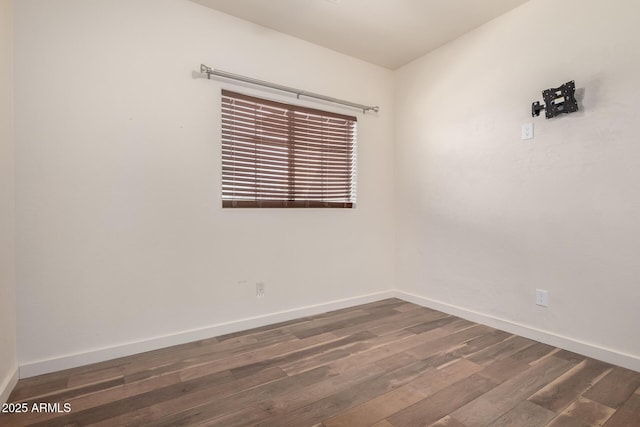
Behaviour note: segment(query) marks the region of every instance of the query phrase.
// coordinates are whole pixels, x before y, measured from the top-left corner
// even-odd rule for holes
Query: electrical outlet
[[[521,138],[522,140],[526,140],[533,139],[533,123],[526,123],[522,125],[522,133]]]
[[[256,297],[260,298],[265,296],[265,286],[264,282],[257,282],[256,285]]]
[[[536,289],[536,305],[543,307],[548,307],[548,291],[546,290]]]

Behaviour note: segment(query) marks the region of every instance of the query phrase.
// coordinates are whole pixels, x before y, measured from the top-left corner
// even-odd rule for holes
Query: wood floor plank
[[[403,347],[397,343],[404,343],[403,332],[398,332],[395,336],[398,340],[391,340],[392,336],[387,336],[376,338],[373,346],[365,351],[354,354],[347,358],[337,360],[327,365],[332,371],[338,374],[319,384],[315,384],[306,388],[294,396],[284,396],[280,398],[275,398],[264,402],[265,407],[275,414],[279,414],[295,410],[342,390],[387,372],[402,368],[419,360],[411,358],[408,364],[407,359],[400,357],[394,361],[394,356],[406,356],[401,351]],[[423,362],[425,366],[431,366],[427,363]],[[389,356],[390,352],[394,353]]]
[[[57,395],[47,397],[44,401],[65,402],[70,404],[74,412],[84,411],[93,408],[112,402],[128,398],[160,388],[179,383],[180,379],[177,373],[162,376],[146,379],[137,383],[126,384],[120,381],[116,382],[105,382],[97,384],[92,387],[84,387],[77,389],[71,389],[68,395],[63,391]],[[40,422],[55,418],[60,415],[56,413],[28,413],[22,419],[26,425],[36,421]]]
[[[544,357],[548,355],[557,350],[557,349],[553,347],[546,344],[540,343],[535,343],[534,345],[527,347],[520,351],[515,353],[510,356],[511,359],[523,362],[528,364],[532,364]]]
[[[368,426],[388,417],[453,384],[478,372],[482,367],[466,361],[460,361],[440,369],[427,369],[424,374],[400,387],[383,395],[356,406],[337,416],[324,421],[325,426],[332,427]]]
[[[4,426],[190,426],[311,426],[315,427],[429,425],[441,427],[507,426],[528,427],[640,426],[640,373],[608,365],[590,358],[393,298],[183,344],[21,380],[10,396],[11,402],[72,404],[72,413],[0,414],[0,425]]]
[[[418,345],[407,350],[408,353],[419,358],[425,358],[444,351],[456,349],[457,348],[466,342],[478,337],[490,330],[491,329],[485,326],[475,325],[457,332],[452,333],[424,344]]]
[[[31,377],[24,381],[19,381],[18,385],[10,395],[8,402],[20,402],[29,399],[34,399],[45,396],[57,392],[62,389],[66,389],[69,379],[65,377],[61,378],[57,378],[43,380],[39,382],[31,381]],[[34,377],[37,381],[38,377]]]
[[[331,322],[323,325],[292,332],[293,334],[300,339],[307,338],[312,336],[346,328],[361,325],[374,320],[379,319],[382,317],[388,317],[398,313],[394,311],[392,307],[386,306],[374,308],[364,311],[362,315],[357,316],[342,320]]]
[[[556,412],[560,411],[576,400],[579,396],[596,382],[603,374],[611,369],[611,365],[606,363],[591,359],[587,359],[582,362],[556,379],[534,394],[528,400],[551,411]]]
[[[434,329],[441,327],[450,323],[456,320],[456,318],[452,316],[435,316],[434,320],[427,321],[411,327],[407,328],[412,333],[418,334]]]
[[[104,423],[95,425],[131,425],[152,423],[157,426],[168,426],[189,425],[209,420],[214,421],[233,412],[274,395],[290,392],[294,393],[308,384],[321,380],[331,374],[329,369],[322,367],[294,376],[279,376],[272,370],[272,380],[258,380],[254,377],[249,377],[227,383],[213,384],[206,388],[189,389],[185,392],[172,394],[172,398],[163,401],[147,399],[136,411],[123,411],[118,418],[104,419]],[[266,375],[268,371],[264,371],[259,375]],[[251,386],[248,382],[252,383],[256,386]]]
[[[129,416],[141,408],[145,408],[154,404],[171,401],[176,395],[185,394],[190,394],[209,389],[213,384],[218,387],[232,383],[234,379],[230,372],[226,371],[215,374],[209,377],[204,377],[193,381],[188,384],[181,383],[174,385],[154,390],[131,398],[127,398],[109,403],[98,407],[83,411],[74,411],[52,420],[40,423],[40,422],[33,424],[34,426],[43,427],[49,426],[84,425],[96,423],[103,421],[109,423],[114,419],[124,414]]]
[[[424,307],[422,307],[412,303],[403,301],[400,305],[396,306],[395,309],[396,310],[400,312],[414,311],[421,310],[431,310]]]
[[[190,422],[188,427],[236,427],[253,426],[264,420],[269,418],[271,414],[253,405],[239,411],[226,414],[214,419],[216,420],[206,419],[200,422]]]
[[[211,344],[198,348],[180,349],[171,357],[163,353],[159,357],[155,354],[147,361],[138,359],[126,366],[125,371],[125,381],[128,383],[174,372],[181,372],[182,376],[187,376],[186,370],[194,368],[198,371],[204,365],[214,362],[221,370],[228,369],[223,364],[228,360],[245,360],[260,356],[258,355],[285,351],[292,346],[313,345],[323,339],[336,339],[331,334],[303,342],[292,336],[283,337],[279,340],[268,342],[257,342],[253,339],[247,340],[242,339],[225,341],[219,344]],[[208,373],[212,373],[213,369],[209,369]],[[292,344],[293,340],[297,343]]]
[[[602,427],[602,425],[592,424],[583,422],[582,420],[561,414],[561,415],[557,417],[550,422],[544,427]]]
[[[268,399],[257,403],[260,407],[268,411],[276,418],[282,416],[287,413],[297,410],[329,396],[377,377],[384,374],[385,370],[373,364],[350,365],[346,366],[339,363],[348,360],[348,359],[338,361],[338,364],[332,363],[326,366],[332,370],[336,375],[329,377],[324,381],[309,385],[295,394],[286,394],[279,396],[272,396]]]
[[[406,365],[414,363],[419,360],[414,356],[406,353],[400,353],[398,354],[394,354],[374,362],[376,365],[388,371],[394,370]]]
[[[120,377],[115,379],[91,384],[87,386],[83,386],[70,388],[67,388],[58,392],[47,395],[46,399],[47,401],[58,402],[69,401],[73,399],[93,394],[102,390],[106,390],[125,385],[124,378]],[[40,398],[25,400],[30,406],[34,403],[42,401],[41,397]]]
[[[425,372],[433,368],[428,362],[419,361],[411,365],[373,377],[365,381],[359,381],[352,386],[298,409],[284,413],[263,425],[295,426],[302,425],[312,425],[325,419],[327,411],[335,413],[340,413],[399,387],[403,384],[419,379],[424,376]]]
[[[551,357],[508,380],[451,414],[455,418],[469,427],[484,426],[503,415],[514,407],[521,401],[525,399],[551,381],[571,368],[573,364],[567,360]]]
[[[464,359],[460,359],[444,367],[436,368],[447,377],[441,381],[426,381],[426,378],[420,377],[410,383],[409,387],[413,388],[417,391],[424,393],[429,396],[441,390],[446,387],[473,375],[481,371],[482,367],[474,363]]]
[[[429,426],[431,427],[466,427],[465,425],[449,415],[447,415],[434,423]]]
[[[512,336],[470,356],[469,360],[479,364],[486,365],[491,363],[497,360],[509,357],[509,356],[535,344],[535,342],[526,338],[517,336]]]
[[[395,427],[428,425],[433,423],[462,406],[468,402],[484,394],[495,387],[495,383],[485,377],[475,374],[470,377],[460,381],[429,397],[424,399],[393,415],[388,418]]]
[[[405,338],[389,342],[386,341],[387,337],[381,337],[380,340],[383,344],[374,346],[363,352],[357,353],[346,359],[331,364],[333,370],[338,369],[341,371],[346,371],[352,369],[356,369],[399,354],[405,354],[410,349],[423,345],[428,345],[449,335],[461,329],[469,329],[469,322],[464,321],[456,324],[452,324],[420,334],[414,334]]]
[[[372,425],[395,413],[400,411],[416,403],[425,397],[422,393],[418,393],[414,389],[407,386],[404,386],[391,391],[348,410],[342,414],[323,422],[326,427],[351,427],[362,426],[364,427]],[[424,373],[435,375],[441,374],[435,368],[432,370]]]
[[[220,399],[211,395],[207,401],[188,410],[170,414],[163,414],[162,419],[153,419],[155,426],[171,426],[188,425],[209,419],[217,421],[221,416],[232,408],[243,407],[254,404],[279,395],[284,395],[288,393],[296,393],[308,385],[319,381],[331,375],[331,371],[325,367],[322,367],[273,382],[236,394],[224,399]]]
[[[555,357],[567,360],[573,362],[578,363],[583,361],[588,357],[566,350],[558,350],[554,355]]]
[[[380,322],[381,318],[374,318],[362,324],[358,324],[340,329],[334,330],[333,333],[339,336],[351,334],[365,329],[377,335],[382,335],[394,332],[403,329],[409,329],[419,323],[424,322],[426,317],[429,316],[434,318],[439,317],[446,317],[446,314],[437,312],[432,313],[419,310],[400,312],[384,317],[384,322]]]
[[[67,386],[71,388],[90,385],[102,382],[115,380],[118,379],[123,379],[125,368],[124,366],[117,366],[115,367],[107,368],[89,372],[83,374],[71,376],[69,379]]]
[[[211,338],[199,341],[197,341],[198,345],[190,345],[186,344],[174,346],[164,349],[155,350],[127,357],[120,358],[120,364],[124,366],[126,376],[130,374],[151,369],[176,362],[176,355],[179,354],[183,360],[189,359],[218,357],[224,354],[237,351],[238,348],[243,348],[249,346],[254,346],[253,348],[264,345],[256,343],[255,340],[249,337],[243,337],[243,339],[236,340],[232,343],[219,344],[216,339]],[[247,349],[244,351],[251,351]]]
[[[620,367],[616,367],[589,390],[583,396],[589,399],[595,401],[615,409],[622,405],[635,391],[640,385],[640,373],[636,372]]]
[[[331,412],[336,413],[348,409],[370,399],[386,393],[401,383],[425,374],[421,369],[428,370],[428,367],[414,365],[389,373],[384,373],[369,377],[362,381],[355,379],[346,387],[342,387],[336,392],[325,389],[325,397],[308,402],[305,406],[299,407],[300,401],[297,402],[298,409],[292,408],[277,414],[272,420],[262,425],[279,425],[283,426],[312,425],[326,418],[326,413],[329,407]],[[307,402],[307,398],[301,402]]]
[[[559,417],[547,425],[550,427],[560,427],[564,425],[578,424],[596,427],[602,426],[613,414],[615,410],[599,403],[582,397],[580,397],[562,412]]]
[[[489,332],[471,340],[467,341],[463,347],[457,351],[457,354],[461,356],[469,357],[479,352],[484,351],[488,348],[505,340],[512,336],[512,335],[506,332],[497,330],[490,330]]]
[[[497,383],[501,383],[525,371],[531,366],[521,361],[520,361],[509,358],[503,358],[505,359],[498,360],[486,366],[479,374],[491,379]]]
[[[239,338],[244,339],[250,338],[254,341],[258,341],[260,336],[270,335],[277,331],[276,333],[284,333],[288,326],[294,326],[299,328],[303,328],[307,325],[320,317],[315,317],[311,317],[303,318],[286,321],[242,331],[234,332],[216,337],[218,342],[222,343],[226,341],[232,341]],[[355,316],[359,312],[357,309],[353,309],[341,314],[336,313],[334,319],[337,319],[342,316]]]
[[[126,398],[126,390],[122,387],[109,388],[96,393],[74,397],[57,402],[66,403],[70,403],[74,411],[79,411],[100,406],[111,400],[118,400]],[[50,420],[60,416],[57,412],[30,412],[20,416],[20,423],[12,424],[15,425],[30,425],[34,423]],[[55,402],[45,397],[44,402]],[[31,401],[30,405],[36,403]],[[0,422],[0,425],[5,425]],[[9,423],[8,425],[13,425]]]
[[[634,394],[628,398],[622,406],[605,422],[604,427],[621,427],[640,426],[640,396]]]
[[[248,352],[229,357],[209,359],[209,357],[200,359],[182,362],[184,367],[178,369],[180,373],[180,377],[184,381],[195,378],[204,374],[210,374],[240,367],[287,354],[322,344],[339,339],[329,332],[325,334],[315,335],[305,339],[290,341],[265,347]],[[166,368],[160,370],[172,372],[176,370],[175,366],[170,369]]]
[[[556,413],[526,400],[520,402],[512,409],[494,421],[487,425],[487,427],[541,427],[546,425],[550,420],[556,416]]]
[[[381,337],[373,335],[372,337],[363,339],[331,351],[315,354],[307,354],[308,358],[301,353],[299,354],[303,356],[296,359],[282,360],[279,366],[289,375],[305,371],[335,361],[348,357],[357,357],[356,355],[363,354],[372,349],[383,347],[400,341],[414,334],[401,330],[393,334],[386,335]]]
[[[363,331],[356,334],[339,339],[330,341],[309,347],[303,348],[277,356],[236,367],[231,369],[232,374],[237,378],[240,378],[252,375],[270,367],[279,366],[312,356],[316,354],[328,351],[371,338],[376,336],[368,331]]]

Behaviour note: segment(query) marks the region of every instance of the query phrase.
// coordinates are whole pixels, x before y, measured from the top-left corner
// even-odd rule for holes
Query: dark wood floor
[[[0,425],[65,426],[69,425],[240,426],[422,426],[555,426],[640,426],[640,373],[617,367],[550,346],[395,299],[387,300],[284,323],[18,381],[10,402],[71,404],[71,413],[35,413],[0,415]]]

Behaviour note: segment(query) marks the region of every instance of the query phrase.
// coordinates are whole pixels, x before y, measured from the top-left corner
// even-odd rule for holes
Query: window
[[[356,117],[326,112],[262,99],[222,90],[222,207],[281,207],[330,207],[351,208],[355,206],[355,157]]]

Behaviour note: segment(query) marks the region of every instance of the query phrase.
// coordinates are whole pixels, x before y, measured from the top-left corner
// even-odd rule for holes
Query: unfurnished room
[[[640,123],[640,1],[631,0],[0,0],[0,426],[229,426],[640,427],[640,142],[635,125]]]

